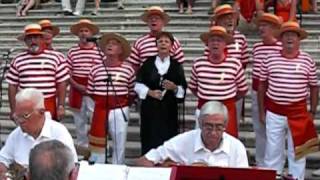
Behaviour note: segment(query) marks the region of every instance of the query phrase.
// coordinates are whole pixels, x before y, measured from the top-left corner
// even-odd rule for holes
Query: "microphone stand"
[[[108,98],[109,92],[109,83],[114,93],[116,103],[117,107],[119,107],[122,114],[123,118],[125,122],[128,122],[128,120],[124,112],[122,106],[121,108],[120,104],[112,79],[112,77],[107,68],[107,66],[104,60],[103,59],[103,53],[97,42],[98,41],[94,41],[95,44],[99,53],[99,55],[103,61],[104,68],[107,75],[106,84],[107,97],[106,98],[106,106],[108,109],[108,102],[109,96]],[[105,160],[105,164],[107,164],[107,159],[108,155],[107,153],[108,147],[107,149],[108,137],[107,139],[108,131],[108,121],[109,119],[108,114],[105,121]],[[115,136],[113,140],[115,145],[116,143],[117,145],[116,138],[117,140],[116,133],[117,135],[116,130],[116,120],[114,117],[115,129],[114,127],[115,135]],[[116,150],[115,153],[115,158],[117,161],[117,165],[118,163],[118,155]],[[113,147],[113,152],[115,149],[115,147]],[[110,113],[110,110],[109,111]]]

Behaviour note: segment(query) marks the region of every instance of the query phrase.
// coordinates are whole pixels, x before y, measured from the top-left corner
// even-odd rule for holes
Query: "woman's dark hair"
[[[163,32],[159,32],[156,37],[156,41],[157,41],[162,37],[166,37],[170,39],[172,46],[174,43],[174,38],[172,34],[172,33],[165,31],[161,31]]]

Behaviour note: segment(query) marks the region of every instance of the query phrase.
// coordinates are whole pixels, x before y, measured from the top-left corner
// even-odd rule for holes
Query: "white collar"
[[[227,134],[224,132],[222,136],[222,140],[218,148],[213,151],[212,153],[216,153],[225,152],[227,154],[231,153],[230,152],[230,142],[226,139],[228,139]],[[202,140],[201,135],[201,129],[197,130],[196,139],[195,137],[194,152],[196,152],[202,150],[206,151],[211,152],[210,150],[206,148]]]
[[[44,122],[43,126],[39,135],[36,139],[39,139],[43,137],[45,138],[49,138],[53,135],[51,135],[50,124],[49,126],[50,122],[49,123],[50,119],[45,119]],[[33,136],[32,136],[27,133],[23,132],[21,128],[20,127],[21,133],[22,131],[24,137],[30,138],[34,139]]]
[[[155,65],[157,69],[159,74],[162,75],[166,74],[169,68],[170,64],[170,56],[165,57],[163,61],[161,60],[159,56],[157,56],[155,61]]]

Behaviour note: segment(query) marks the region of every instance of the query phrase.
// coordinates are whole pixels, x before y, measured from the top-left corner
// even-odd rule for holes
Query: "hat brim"
[[[278,39],[280,39],[283,33],[291,31],[292,32],[296,32],[299,36],[300,40],[306,39],[308,37],[308,33],[304,30],[300,28],[295,27],[291,27],[289,28],[281,29],[276,32],[275,35]]]
[[[145,11],[141,16],[141,20],[145,22],[146,23],[148,22],[148,18],[152,15],[159,15],[163,20],[165,25],[168,24],[169,20],[170,22],[170,18],[168,14],[164,12],[156,11]]]
[[[122,57],[124,61],[130,55],[131,51],[131,47],[128,41],[121,35],[117,33],[105,33],[101,38],[99,42],[99,46],[103,52],[108,41],[114,39],[120,42],[123,51],[122,53]]]
[[[78,36],[78,33],[81,28],[86,27],[91,30],[93,36],[94,35],[95,35],[99,33],[99,29],[98,26],[97,26],[93,24],[87,23],[85,23],[81,22],[83,23],[78,23],[71,26],[70,29],[71,33],[77,36]]]
[[[24,33],[22,34],[17,37],[18,40],[20,41],[24,41],[26,36],[31,35],[39,35],[43,36],[47,33],[43,32],[32,32],[30,33],[26,33],[28,34]]]
[[[281,26],[281,22],[279,22],[276,20],[271,18],[267,18],[262,16],[257,18],[254,20],[254,22],[258,27],[261,22],[266,22],[272,24],[278,28]]]
[[[225,12],[220,14],[216,14],[212,16],[211,17],[211,21],[216,21],[223,16],[227,15],[232,14],[235,16],[237,13],[233,10],[227,10],[229,11],[225,11]]]
[[[207,45],[208,41],[209,38],[213,36],[218,36],[223,37],[226,43],[226,44],[230,44],[234,42],[234,41],[233,37],[229,34],[217,32],[204,32],[206,33],[202,33],[200,36],[200,40],[201,39],[203,43]]]
[[[53,37],[59,34],[60,32],[60,31],[59,27],[55,26],[46,26],[48,27],[43,27],[43,29],[46,29],[47,28],[52,30],[52,35]]]

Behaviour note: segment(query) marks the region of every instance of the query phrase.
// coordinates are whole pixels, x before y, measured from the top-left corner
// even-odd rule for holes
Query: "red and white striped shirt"
[[[158,54],[158,51],[156,43],[156,37],[151,35],[152,34],[146,34],[136,40],[131,49],[131,53],[129,58],[127,59],[130,64],[137,66],[141,66],[143,62],[148,58],[146,57],[155,56]],[[185,60],[184,54],[182,50],[181,45],[177,38],[174,37],[174,43],[170,51],[170,56],[172,57],[180,63],[183,63]]]
[[[254,83],[259,80],[260,76],[261,62],[262,64],[263,59],[264,59],[269,55],[281,50],[282,49],[281,44],[282,43],[278,41],[272,44],[265,44],[262,42],[255,43],[253,46],[253,50],[252,51],[253,56],[252,73],[253,83],[252,85],[253,89],[257,91],[258,83],[256,86]]]
[[[282,56],[281,51],[278,52],[273,54],[269,54],[267,58],[263,60],[261,68],[260,81],[267,81],[268,85],[267,92],[266,91],[267,96],[278,104],[284,105],[289,104],[303,100],[308,96],[308,86],[318,86],[318,81],[316,73],[316,65],[314,60],[307,53],[300,51],[296,58],[286,58]]]
[[[9,71],[6,75],[6,79],[9,84],[16,85],[21,89],[30,88],[34,88],[38,89],[43,93],[45,98],[48,98],[56,95],[56,84],[69,79],[69,75],[67,65],[58,53],[54,51],[48,50],[44,50],[43,54],[33,55],[27,52],[23,52],[17,55],[10,65]]]
[[[80,48],[80,46],[76,45],[69,50],[67,56],[67,60],[70,73],[72,76],[81,77],[87,78],[91,69],[94,65],[102,63],[102,60],[101,55],[104,56],[103,53],[100,55],[97,47],[95,45],[93,48],[89,49]]]
[[[235,97],[238,91],[247,91],[248,88],[245,76],[244,71],[240,62],[236,59],[231,57],[227,57],[224,61],[218,64],[214,64],[208,60],[208,56],[203,56],[196,59],[193,65],[192,69],[192,73],[189,84],[189,88],[194,92],[197,97],[206,100],[226,100]]]
[[[245,67],[249,61],[249,54],[247,40],[245,36],[238,31],[234,31],[233,37],[234,39],[234,43],[227,45],[227,52],[229,57],[233,57],[241,61],[243,67]],[[209,53],[209,48],[206,46],[205,48],[204,55],[208,55]]]
[[[123,63],[119,66],[109,66],[105,67],[103,63],[96,65],[91,69],[89,76],[88,84],[87,89],[87,93],[91,95],[97,95],[106,96],[107,94],[107,90],[109,96],[120,95],[130,95],[134,96],[135,94],[134,90],[135,72],[133,68],[129,65]],[[114,90],[110,84],[107,89],[107,71],[108,71],[109,75],[111,75],[112,82],[114,86]]]

